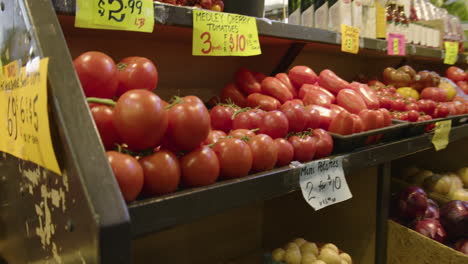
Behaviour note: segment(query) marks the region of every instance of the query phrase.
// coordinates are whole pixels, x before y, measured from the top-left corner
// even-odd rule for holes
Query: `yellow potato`
[[[293,242],[299,246],[300,248],[304,243],[308,242],[304,239],[302,238],[297,238],[293,241],[291,242]]]
[[[416,185],[421,186],[427,178],[433,175],[434,174],[432,171],[426,170],[420,170],[419,172],[410,177],[409,178],[409,183],[412,183]]]
[[[275,249],[272,253],[272,259],[275,261],[283,261],[285,256],[286,251],[285,250],[281,248],[279,248]]]
[[[327,264],[327,263],[321,260],[315,260],[315,261],[311,263],[313,264]]]
[[[459,177],[461,178],[463,182],[465,187],[468,188],[468,167],[464,167],[464,168],[459,169],[457,173],[458,173]]]
[[[325,244],[322,248],[322,249],[326,248],[330,248],[331,249],[337,254],[339,254],[339,251],[337,246],[331,243],[329,243]]]
[[[438,174],[435,174],[431,176],[426,178],[424,182],[424,187],[427,191],[434,192],[444,195],[448,194],[450,190],[452,183],[452,182],[449,176],[446,176]]]
[[[452,200],[468,201],[468,189],[464,189],[462,188],[457,190],[456,190],[450,193],[449,195],[449,199]]]
[[[302,257],[300,251],[297,249],[289,248],[286,252],[284,257],[284,261],[288,264],[301,264],[301,259]]]
[[[339,264],[348,264],[348,262],[344,261],[346,260],[341,259],[341,263]]]
[[[352,264],[352,259],[350,255],[346,253],[342,253],[338,255],[340,256],[339,257],[343,260],[346,261],[347,264]]]
[[[316,260],[317,260],[316,256],[312,253],[309,252],[309,253],[302,254],[302,257],[301,264],[311,264]]]
[[[318,257],[319,260],[322,260],[328,264],[341,264],[341,259],[336,252],[332,249],[328,247],[326,248],[322,248]]]
[[[299,250],[299,246],[295,243],[293,242],[289,242],[289,243],[285,245],[284,249],[286,250],[291,249]]]
[[[319,252],[318,248],[316,244],[311,242],[305,242],[300,248],[301,253],[303,254],[307,253],[311,253],[315,255],[316,257],[319,253]]]

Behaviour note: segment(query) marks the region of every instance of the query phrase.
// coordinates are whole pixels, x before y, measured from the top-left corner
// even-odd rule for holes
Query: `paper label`
[[[342,157],[337,157],[339,158],[315,161],[305,164],[300,169],[300,185],[304,199],[316,210],[350,199],[352,195],[347,184],[342,165]]]
[[[301,23],[303,26],[312,27],[314,26],[314,7],[312,4],[311,6],[303,11],[301,17]]]
[[[153,32],[154,26],[154,6],[152,0],[77,0],[76,3],[77,7],[76,8],[75,27],[99,29],[134,31],[146,32],[150,33]]]
[[[359,50],[359,29],[355,27],[350,26],[343,24],[341,24],[341,49],[343,52],[347,52],[355,54],[357,54]]]
[[[389,33],[387,37],[387,51],[388,55],[397,55],[404,56],[406,51],[406,44],[405,35],[401,34],[391,33]]]
[[[21,159],[30,161],[61,175],[54,151],[51,139],[48,114],[47,99],[47,86],[48,58],[43,59],[35,58],[20,70],[19,74],[15,76],[4,76],[0,81],[0,139],[0,151],[8,153]]]
[[[445,44],[445,53],[444,64],[448,64],[452,65],[455,64],[458,58],[458,43],[456,42],[452,42],[446,41]]]
[[[193,10],[193,39],[192,54],[202,56],[251,56],[261,54],[261,50],[258,35],[258,30],[255,18],[241,15],[218,12],[213,12],[201,10]]]
[[[442,121],[438,122],[435,124],[434,135],[432,139],[432,142],[437,152],[438,151],[446,148],[449,142],[449,136],[451,129],[452,120],[445,120],[447,121]]]

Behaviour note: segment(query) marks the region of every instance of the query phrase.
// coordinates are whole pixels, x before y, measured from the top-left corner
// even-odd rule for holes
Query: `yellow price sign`
[[[31,161],[56,173],[62,175],[54,152],[50,134],[47,101],[47,82],[48,58],[42,59],[37,58],[30,61],[26,66],[21,68],[17,75],[0,77],[0,139],[0,151],[8,153],[21,159]]]
[[[437,152],[438,151],[444,149],[445,149],[449,142],[449,136],[451,128],[452,120],[447,120],[445,121],[441,121],[436,123],[435,125],[434,134],[432,140],[432,142]]]
[[[343,24],[341,24],[341,49],[343,52],[354,53],[352,54],[357,54],[359,50],[359,28],[350,26]]]
[[[195,9],[193,12],[193,35],[192,54],[200,56],[250,56],[262,54],[259,41],[257,25],[255,18],[241,15],[218,12],[214,12]]]
[[[446,41],[445,44],[445,53],[444,64],[448,64],[452,65],[456,63],[458,58],[458,43],[456,42],[452,42]]]
[[[152,0],[77,0],[77,8],[74,26],[84,28],[134,31],[146,32],[150,33],[153,32],[154,26],[154,6]]]

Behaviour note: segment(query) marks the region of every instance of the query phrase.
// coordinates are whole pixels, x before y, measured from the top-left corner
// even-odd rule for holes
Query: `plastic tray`
[[[346,152],[350,152],[356,149],[379,143],[384,142],[395,141],[403,137],[405,132],[407,128],[410,124],[407,122],[400,122],[397,120],[392,120],[393,125],[386,127],[382,128],[349,135],[341,135],[333,133],[330,133],[334,140],[334,149],[333,153],[336,154]],[[372,139],[371,136],[377,136],[381,135],[380,139],[375,138],[375,140]]]
[[[452,127],[465,124],[468,122],[468,114],[463,114],[465,115],[450,116],[443,118],[439,118],[425,121],[417,122],[411,122],[399,120],[394,121],[403,124],[409,124],[409,125],[406,129],[404,135],[407,137],[411,137],[415,136],[420,135],[426,132],[426,127],[431,124],[435,124],[436,122],[448,120],[452,120]]]

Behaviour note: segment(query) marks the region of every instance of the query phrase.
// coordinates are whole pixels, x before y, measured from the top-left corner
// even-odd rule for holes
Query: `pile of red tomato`
[[[464,92],[464,94],[468,95],[468,72],[462,70],[462,69],[455,66],[452,66],[446,69],[446,77],[455,82],[460,89]]]

